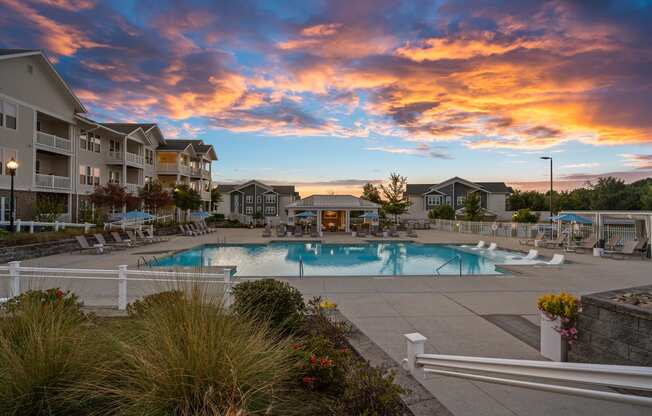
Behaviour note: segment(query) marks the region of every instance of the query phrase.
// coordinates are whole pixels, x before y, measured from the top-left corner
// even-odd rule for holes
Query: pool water
[[[460,275],[460,264],[456,256],[461,256],[462,275],[492,275],[503,274],[495,265],[506,262],[497,252],[487,256],[453,246],[404,242],[370,242],[358,244],[328,244],[312,242],[273,242],[268,244],[238,244],[204,245],[160,259],[158,265],[165,267],[202,267],[236,265],[238,276],[267,276],[274,277],[299,275],[300,262],[303,262],[304,276],[370,276],[393,275],[435,275],[435,269],[450,259],[454,259],[438,271],[442,275]]]

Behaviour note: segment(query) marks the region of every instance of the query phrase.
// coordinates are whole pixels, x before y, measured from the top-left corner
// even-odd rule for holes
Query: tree
[[[464,219],[468,221],[477,221],[481,220],[483,216],[482,211],[480,204],[480,198],[477,192],[474,192],[467,194],[466,199],[464,205]]]
[[[626,185],[623,180],[612,177],[608,177],[598,179],[598,183],[593,186],[591,198],[591,209],[596,210],[624,210],[635,209],[640,200],[637,194],[635,197],[632,192],[628,190]]]
[[[394,216],[394,222],[398,223],[398,216],[407,212],[409,207],[411,204],[407,197],[406,188],[407,182],[407,178],[395,173],[390,174],[389,183],[386,185],[381,184],[380,187],[384,197],[382,204],[383,211],[386,213]]]
[[[531,210],[527,208],[523,208],[518,210],[517,212],[513,214],[513,222],[524,223],[535,223],[539,220],[539,215],[530,211]]]
[[[217,206],[219,205],[222,200],[222,195],[218,189],[217,187],[213,187],[210,192],[211,202],[211,209],[213,210],[217,210]]]
[[[104,207],[108,209],[118,210],[125,206],[127,210],[132,210],[138,208],[140,204],[140,199],[137,197],[127,192],[124,187],[114,183],[109,183],[104,186],[97,185],[94,189],[93,193],[89,195],[89,201],[99,207]]]
[[[65,212],[65,204],[61,197],[54,195],[45,195],[37,194],[37,198],[34,207],[34,218],[39,221],[48,222],[56,222],[59,216]]]
[[[641,209],[646,210],[652,210],[652,184],[648,185],[647,185],[641,193],[640,199],[641,205]]]
[[[362,198],[367,200],[378,204],[382,204],[380,193],[377,187],[370,183],[366,183],[363,187]]]
[[[171,194],[163,188],[162,184],[158,181],[152,181],[142,188],[140,189],[139,196],[144,203],[145,207],[156,215],[159,209],[171,206],[174,202]]]
[[[192,210],[198,209],[201,205],[201,197],[199,193],[188,185],[186,184],[180,184],[175,187],[173,194],[174,203],[176,207],[183,211]]]
[[[446,204],[442,204],[432,209],[428,213],[428,217],[431,219],[442,219],[451,220],[455,219],[455,212],[454,208],[450,205]]]

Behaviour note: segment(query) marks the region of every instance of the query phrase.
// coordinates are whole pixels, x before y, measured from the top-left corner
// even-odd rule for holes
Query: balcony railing
[[[190,175],[190,167],[182,165],[175,163],[157,163],[157,171],[160,173],[175,173],[173,174],[179,173],[185,175]]]
[[[43,132],[38,131],[36,139],[37,144],[43,146],[54,149],[61,150],[67,152],[71,152],[72,148],[71,141],[65,138],[59,137],[55,135]]]
[[[202,190],[199,192],[202,200],[210,200],[210,198],[211,196],[209,191],[206,191]]]
[[[71,189],[71,178],[52,175],[35,174],[35,182],[36,186],[47,188],[56,189]]]
[[[143,185],[141,184],[139,184],[125,183],[124,186],[127,192],[137,195],[139,191],[139,189],[143,187]]]
[[[204,179],[209,179],[211,178],[211,174],[210,171],[209,171],[202,169],[201,173],[201,177]]]
[[[123,160],[123,153],[119,151],[109,151],[108,154],[108,158],[110,162],[122,162]]]
[[[191,176],[201,177],[201,168],[193,167],[189,167],[190,172]]]
[[[144,162],[144,157],[138,154],[127,152],[126,154],[126,158],[127,162],[129,162],[142,165]]]

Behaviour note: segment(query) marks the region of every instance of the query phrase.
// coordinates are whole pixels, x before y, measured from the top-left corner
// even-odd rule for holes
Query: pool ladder
[[[449,259],[435,269],[436,274],[440,276],[440,271],[441,269],[455,260],[459,260],[459,276],[462,276],[462,257],[460,254],[456,254],[455,256]]]
[[[302,257],[300,257],[299,260],[299,278],[302,278],[304,275],[304,265]]]
[[[159,260],[156,256],[152,256],[152,257],[153,258],[148,261],[147,260],[144,256],[140,256],[137,263],[137,268],[140,269],[141,265],[149,267],[152,267],[152,263],[159,264]]]

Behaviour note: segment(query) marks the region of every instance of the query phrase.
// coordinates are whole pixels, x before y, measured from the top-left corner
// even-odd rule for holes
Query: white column
[[[118,265],[118,308],[120,310],[126,310],[127,304],[127,265]]]
[[[322,210],[317,210],[317,229],[318,233],[321,233],[322,231],[322,222],[321,224],[322,216]]]
[[[345,232],[350,232],[350,210],[346,210],[345,213]]]
[[[417,354],[424,354],[424,346],[427,339],[426,337],[419,333],[410,333],[404,335],[407,340],[407,369],[414,377],[423,376],[423,369],[417,366]]]
[[[20,275],[19,271],[20,263],[19,261],[12,261],[8,263],[9,273],[11,280],[9,294],[9,299],[20,295]]]

